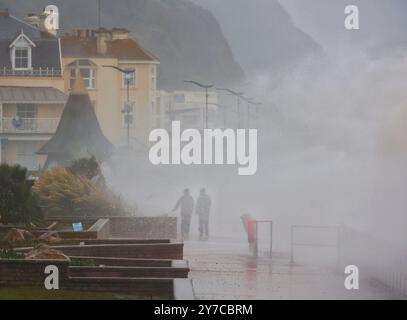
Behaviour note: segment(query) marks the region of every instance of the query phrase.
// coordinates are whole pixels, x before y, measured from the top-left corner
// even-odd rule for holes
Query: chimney
[[[128,39],[129,37],[129,31],[127,29],[121,28],[115,28],[113,29],[112,30],[112,40],[121,40]]]
[[[28,14],[25,20],[28,23],[33,26],[37,28],[40,28],[42,24],[42,22],[41,18],[37,15],[33,13],[29,14]]]
[[[105,55],[107,52],[108,46],[107,42],[111,40],[112,38],[112,34],[109,30],[103,29],[99,29],[99,30],[95,32],[97,45],[97,52],[102,55]]]

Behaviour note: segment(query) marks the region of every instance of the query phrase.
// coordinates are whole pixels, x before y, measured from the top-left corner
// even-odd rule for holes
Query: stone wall
[[[100,277],[119,278],[125,278],[123,277],[132,278],[188,278],[189,268],[185,267],[184,268],[164,267],[129,267],[103,266],[105,267],[95,266],[96,267],[91,266],[79,267],[74,266],[69,268],[69,275],[72,277],[85,277],[96,278]]]
[[[66,286],[68,281],[68,273],[69,261],[41,260],[4,260],[0,259],[0,286],[37,286],[44,287],[44,281],[47,276],[44,272],[47,265],[54,265],[58,267],[59,273],[60,288]]]
[[[114,266],[121,267],[119,266],[128,267],[171,267],[173,264],[173,260],[161,259],[148,259],[126,258],[112,258],[90,257],[81,256],[83,257],[71,256],[71,259],[75,259],[79,261],[87,261],[91,260],[95,265]]]
[[[84,231],[77,232],[71,231],[46,230],[30,230],[31,233],[38,237],[45,233],[50,231],[54,231],[58,232],[58,236],[62,239],[67,240],[74,240],[78,239],[83,240],[87,240],[108,239],[110,236],[110,223],[109,219],[98,219],[88,230]]]
[[[82,291],[95,292],[99,291],[108,292],[127,292],[147,296],[161,298],[165,298],[177,300],[194,300],[195,298],[191,279],[184,279],[152,278],[147,279],[141,278],[132,278],[128,279],[124,278],[74,278],[76,277],[70,279],[69,284],[73,289]]]
[[[148,278],[104,277],[107,275],[96,277],[80,277],[70,276],[70,269],[68,261],[35,260],[4,260],[0,259],[0,287],[37,287],[44,288],[44,282],[47,275],[44,273],[46,266],[51,265],[57,266],[59,270],[59,285],[60,289],[66,289],[78,291],[95,292],[106,292],[119,293],[124,292],[141,295],[146,297],[176,299],[194,299],[192,289],[192,285],[189,279],[154,278],[149,274]],[[116,271],[116,275],[123,276],[125,271],[121,271],[117,268],[112,268],[111,273]],[[79,267],[77,270],[83,269],[81,276],[86,276],[87,271],[83,271],[87,268]],[[129,270],[135,268],[129,268],[127,276],[135,271]],[[163,272],[169,268],[163,268]],[[150,268],[145,268],[146,272]]]
[[[109,221],[108,225],[103,231],[98,233],[89,229],[87,232],[81,233],[68,232],[60,236],[66,239],[72,239],[76,237],[76,239],[105,239],[109,237],[141,239],[177,239],[177,217],[99,217],[99,219],[108,219]],[[51,216],[46,218],[50,221],[81,221],[85,223],[86,219],[82,217],[63,217]],[[109,231],[107,234],[107,227]]]
[[[110,220],[108,219],[98,219],[95,224],[91,226],[88,230],[88,232],[96,232],[96,239],[108,239],[110,236]]]
[[[52,248],[62,251],[65,254],[69,256],[103,257],[122,258],[138,258],[182,260],[183,258],[183,243],[170,243],[166,244],[128,244],[106,245],[94,245],[72,246],[53,246]],[[29,252],[29,247],[24,249],[16,249],[17,251],[24,252]]]
[[[87,240],[81,241],[86,245],[93,245],[112,244],[150,244],[171,243],[171,240],[167,239],[85,239]]]
[[[119,218],[110,218],[110,232],[112,237],[123,237],[145,239],[177,239],[177,217],[142,217],[126,218],[121,217]]]
[[[72,277],[69,281],[69,286],[72,290],[92,292],[113,292],[117,293],[121,292],[125,292],[147,296],[159,297],[166,296],[170,299],[174,299],[174,279],[162,278],[147,278],[149,279],[141,278],[80,278]]]

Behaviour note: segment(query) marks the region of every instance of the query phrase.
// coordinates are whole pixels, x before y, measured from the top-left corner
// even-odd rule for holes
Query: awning
[[[55,88],[49,87],[31,87],[9,86],[0,86],[0,103],[17,103],[26,104],[31,103],[40,104],[64,104],[67,100],[67,96],[61,91]]]

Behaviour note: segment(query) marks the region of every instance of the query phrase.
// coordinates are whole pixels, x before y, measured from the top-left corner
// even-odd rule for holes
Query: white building
[[[206,95],[204,91],[177,91],[171,92],[162,91],[158,92],[156,119],[156,127],[170,129],[172,121],[181,121],[181,128],[187,128],[204,129],[206,125]],[[218,127],[218,113],[218,94],[214,91],[210,91],[208,94],[208,128]]]

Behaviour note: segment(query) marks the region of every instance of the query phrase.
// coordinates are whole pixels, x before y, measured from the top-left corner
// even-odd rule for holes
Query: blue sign
[[[81,232],[83,231],[83,227],[82,223],[73,223],[72,225],[74,233],[75,232]]]

